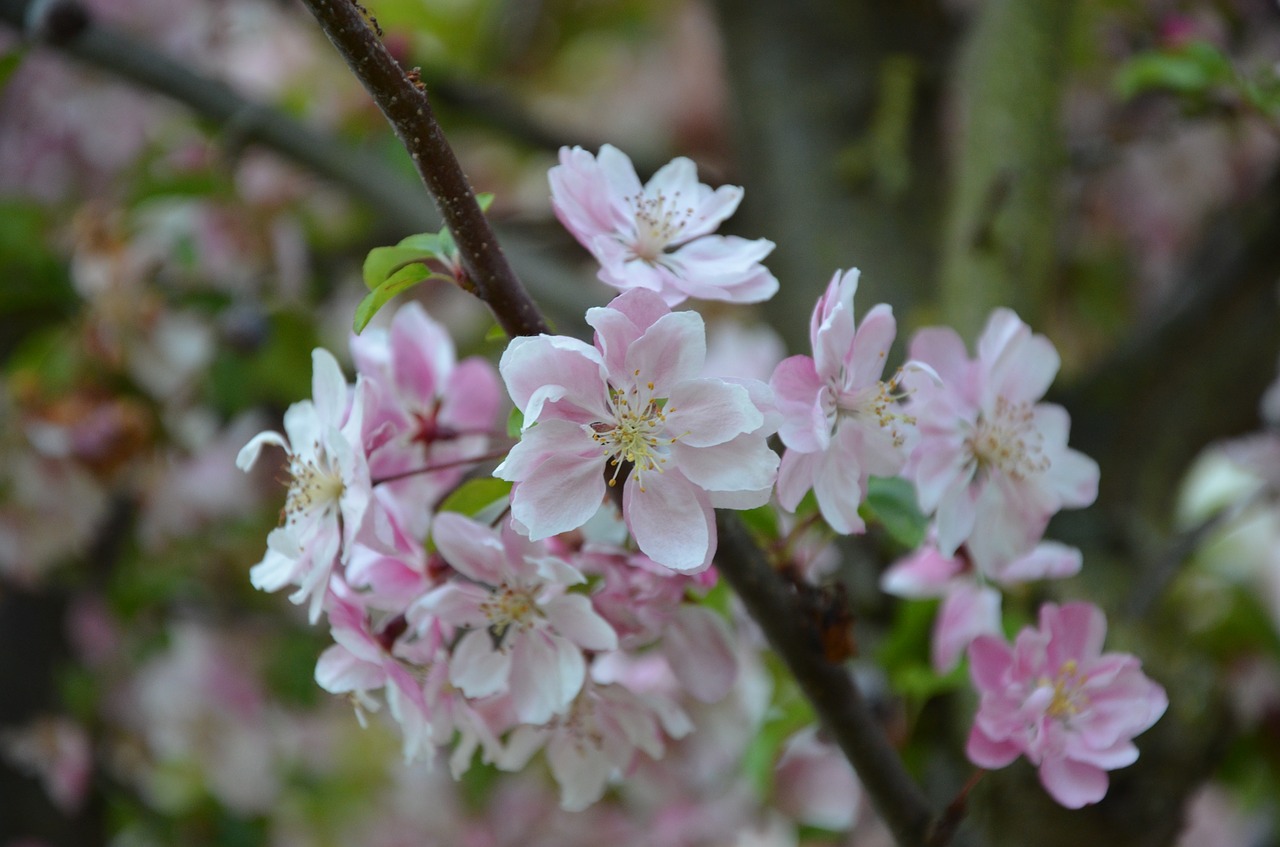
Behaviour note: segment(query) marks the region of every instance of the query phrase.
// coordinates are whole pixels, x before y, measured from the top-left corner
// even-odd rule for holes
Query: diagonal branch
[[[424,87],[418,79],[409,77],[369,26],[360,7],[350,0],[303,0],[328,37],[383,112],[407,151],[460,249],[462,263],[472,285],[472,292],[490,307],[502,328],[510,335],[534,335],[549,331],[542,315],[509,264],[467,180],[435,117]]]
[[[727,580],[765,634],[772,648],[779,654],[827,728],[857,772],[874,805],[900,846],[933,844],[933,813],[926,799],[912,779],[857,687],[847,667],[825,660],[816,629],[798,610],[792,589],[770,565],[735,516],[723,511],[716,513],[719,541],[716,562],[720,574]]]

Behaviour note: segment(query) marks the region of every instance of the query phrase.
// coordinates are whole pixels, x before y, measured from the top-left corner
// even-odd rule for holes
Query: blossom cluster
[[[935,327],[915,335],[905,364],[885,376],[897,323],[884,303],[855,320],[856,270],[836,273],[813,310],[811,352],[778,362],[769,381],[708,374],[706,326],[696,310],[672,310],[690,296],[748,303],[770,297],[778,283],[760,263],[773,244],[711,234],[740,200],[741,190],[698,184],[692,163],[678,158],[642,186],[626,156],[607,145],[598,156],[566,148],[549,176],[556,215],[601,264],[600,279],[622,291],[611,303],[586,311],[592,341],[548,334],[511,340],[496,370],[480,358],[458,362],[447,332],[414,303],[400,309],[388,328],[352,340],[357,379],[349,384],[331,353],[314,352],[313,398],[287,410],[283,433],[263,432],[245,445],[238,462],[247,470],[270,443],[286,450],[290,483],[282,520],[250,578],[263,590],[291,587],[314,621],[325,613],[335,642],[320,658],[315,677],[326,690],[349,695],[361,713],[385,706],[401,728],[409,758],[446,746],[454,775],[464,772],[476,755],[502,769],[518,769],[543,749],[567,809],[583,809],[599,798],[610,780],[694,729],[682,702],[718,700],[734,685],[736,654],[725,620],[696,601],[715,582],[716,508],[801,510],[811,490],[818,515],[835,534],[865,532],[864,502],[872,478],[899,476],[912,483],[930,527],[925,545],[884,574],[884,590],[903,596],[945,596],[935,633],[934,666],[947,671],[968,648],[981,704],[968,752],[977,764],[996,768],[1025,753],[1054,797],[1068,806],[1098,801],[1107,789],[1106,771],[1134,761],[1132,738],[1158,719],[1167,701],[1130,655],[1101,654],[1103,614],[1085,603],[1043,607],[1040,630],[1025,630],[1011,649],[1001,638],[1000,586],[1073,574],[1082,566],[1079,552],[1042,537],[1056,511],[1090,505],[1097,492],[1097,464],[1067,446],[1068,414],[1041,401],[1060,364],[1054,347],[1007,309],[992,314],[972,360],[955,331]],[[493,502],[461,511],[448,503],[482,467],[509,484]],[[502,384],[515,407],[518,441],[499,433]]]
[[[284,433],[260,432],[242,450],[238,461],[245,470],[255,465],[265,444],[281,446],[287,455],[288,492],[280,526],[269,534],[267,554],[249,575],[262,590],[293,589],[293,602],[306,605],[313,623],[325,614],[335,643],[320,656],[315,677],[325,690],[349,696],[362,715],[385,706],[402,729],[406,758],[426,757],[438,747],[452,746],[449,763],[456,777],[469,767],[475,755],[501,768],[517,769],[544,747],[568,808],[583,808],[599,798],[612,774],[626,770],[638,752],[660,757],[667,739],[684,736],[691,726],[673,691],[706,701],[721,698],[733,683],[735,662],[726,621],[688,599],[710,588],[710,576],[679,574],[620,544],[618,519],[602,509],[601,495],[582,522],[602,512],[594,525],[571,534],[562,530],[533,537],[501,502],[482,516],[439,508],[478,465],[505,451],[499,374],[481,357],[457,361],[451,339],[420,305],[400,308],[386,331],[371,330],[351,342],[358,373],[352,386],[330,352],[314,351],[313,398],[293,405],[284,417]],[[653,649],[664,638],[682,647],[655,682],[652,674],[602,676],[603,656]],[[693,420],[671,413],[676,425],[697,428]],[[546,403],[547,414],[564,405],[561,398]]]

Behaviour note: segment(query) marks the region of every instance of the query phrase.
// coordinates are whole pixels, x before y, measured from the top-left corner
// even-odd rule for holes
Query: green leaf
[[[766,543],[778,540],[780,533],[777,511],[770,503],[756,508],[740,511],[739,515],[743,522],[753,534]]]
[[[763,796],[768,796],[772,790],[774,768],[782,747],[791,736],[816,720],[812,706],[802,694],[790,673],[776,656],[770,656],[766,659],[774,684],[773,698],[765,719],[756,736],[744,754],[743,769],[749,783]]]
[[[490,477],[481,477],[469,480],[461,485],[446,498],[438,509],[439,512],[457,512],[469,517],[473,517],[494,503],[507,497],[513,484],[507,481]]]
[[[494,200],[494,194],[489,192],[484,192],[475,194],[477,203],[479,206],[482,212],[487,213]]]
[[[21,64],[26,55],[26,50],[23,48],[17,48],[0,56],[0,91],[6,86],[12,76]]]
[[[432,258],[421,249],[397,246],[373,248],[368,255],[363,266],[362,275],[367,289],[374,291],[395,274],[415,264],[421,265],[423,274],[428,273],[424,265],[420,264]]]
[[[506,426],[507,434],[512,438],[519,439],[523,430],[524,419],[521,410],[514,407],[508,417]]]
[[[1137,55],[1120,68],[1115,79],[1115,87],[1122,98],[1129,98],[1148,91],[1163,90],[1185,95],[1204,95],[1214,86],[1235,82],[1235,72],[1228,58],[1208,42],[1193,42],[1175,50],[1153,51]]]
[[[917,548],[925,537],[928,521],[918,508],[915,491],[910,482],[898,477],[871,477],[868,481],[867,499],[858,510],[865,520],[874,521],[882,525],[894,540],[907,548]]]
[[[413,263],[401,268],[365,296],[356,309],[353,321],[354,331],[359,334],[382,307],[397,295],[429,279],[448,279],[441,275],[433,273],[420,263]]]

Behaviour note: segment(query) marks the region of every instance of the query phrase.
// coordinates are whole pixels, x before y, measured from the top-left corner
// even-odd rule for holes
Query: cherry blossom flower
[[[1000,308],[992,314],[978,343],[978,359],[970,360],[957,333],[947,328],[930,328],[917,333],[910,346],[911,357],[932,367],[942,382],[905,374],[910,411],[917,419],[920,438],[904,473],[915,481],[922,510],[936,514],[939,548],[949,556],[965,541],[979,558],[1008,562],[1035,546],[1050,516],[1062,508],[1088,506],[1096,497],[1099,469],[1093,460],[1066,446],[1070,418],[1060,406],[1038,403],[1060,367],[1058,355],[1047,338],[1037,335],[1010,310]]]
[[[693,729],[688,717],[675,704],[657,702],[658,698],[641,696],[620,685],[588,682],[580,694],[574,698],[566,713],[545,727],[520,726],[512,733],[497,766],[505,770],[520,770],[537,750],[545,746],[548,763],[561,791],[561,807],[569,811],[581,811],[600,799],[610,778],[627,770],[637,751],[642,751],[655,760],[661,758],[665,750],[664,737],[681,738]]]
[[[464,460],[483,456],[489,448],[489,434],[496,430],[502,399],[497,373],[489,362],[477,356],[458,362],[453,342],[445,328],[431,318],[421,305],[413,301],[398,309],[387,331],[372,327],[349,342],[358,371],[372,387],[364,416],[363,439],[370,449],[369,462],[372,478],[389,480],[379,486],[389,488],[398,501],[415,504],[410,509],[396,509],[408,533],[420,539],[428,533],[431,510],[421,506],[436,502],[462,479],[468,469]],[[413,473],[421,469],[435,467],[430,473]]]
[[[383,690],[393,718],[402,728],[404,737],[403,750],[406,760],[411,760],[423,754],[430,737],[430,718],[422,686],[393,652],[394,644],[388,645],[371,628],[363,609],[349,598],[336,598],[330,603],[329,614],[332,634],[336,643],[325,650],[317,663],[315,674],[318,685],[332,693],[352,693],[359,709],[376,710],[377,704],[366,693],[377,688]]]
[[[559,220],[601,264],[600,280],[623,291],[637,287],[656,292],[672,307],[691,297],[745,303],[765,301],[777,291],[778,281],[760,262],[773,250],[774,244],[766,239],[751,240],[710,234],[737,209],[743,189],[727,185],[715,190],[698,182],[694,162],[682,157],[672,160],[642,186],[627,155],[606,143],[596,157],[578,147],[560,149],[560,164],[549,171],[553,207]]]
[[[873,308],[855,330],[853,299],[860,273],[855,269],[842,273],[837,271],[814,309],[809,330],[814,356],[797,355],[782,361],[776,369],[770,382],[782,420],[779,435],[787,449],[779,469],[778,492],[780,505],[793,512],[807,491],[814,489],[822,516],[837,533],[852,533],[866,530],[857,508],[865,496],[868,475],[895,476],[905,465],[913,432],[912,419],[898,411],[898,376],[882,382],[885,358],[897,332],[891,308],[883,303]]]
[[[546,335],[512,339],[499,366],[511,397],[525,416],[521,440],[493,474],[517,484],[512,493],[512,515],[522,531],[535,541],[580,527],[597,512],[609,486],[623,484],[622,515],[641,551],[658,563],[682,572],[707,568],[716,547],[713,507],[749,508],[767,503],[779,460],[767,445],[765,419],[746,386],[700,376],[706,352],[703,318],[693,312],[672,312],[657,295],[639,288],[619,295],[608,307],[589,309],[586,320],[596,331],[594,347],[568,337]]]
[[[849,761],[835,744],[820,737],[817,727],[811,726],[793,735],[784,746],[774,771],[775,805],[799,823],[832,831],[848,830],[856,823],[862,792],[862,787]]]
[[[283,516],[285,533],[277,534],[257,572],[263,586],[281,587],[291,582],[303,588],[290,599],[299,603],[310,597],[310,621],[317,620],[333,564],[348,559],[356,536],[360,529],[371,499],[371,480],[361,438],[363,415],[364,383],[359,380],[352,392],[332,354],[318,347],[313,353],[313,400],[295,403],[285,412],[284,425],[288,438],[270,430],[257,434],[241,450],[235,463],[244,471],[252,469],[264,444],[276,444],[288,452],[290,481]]]
[[[524,539],[508,527],[502,534],[454,512],[437,515],[433,536],[440,554],[468,581],[452,580],[424,596],[410,611],[410,622],[420,629],[433,618],[466,630],[453,649],[448,680],[470,698],[482,698],[509,690],[520,721],[539,725],[564,710],[581,689],[587,669],[582,650],[604,651],[617,649],[617,636],[607,622],[596,613],[585,595],[565,592],[567,587],[586,582],[582,574],[564,561],[547,554],[542,545]]]
[[[736,680],[738,665],[728,624],[718,615],[706,607],[686,602],[686,593],[714,585],[715,571],[708,571],[698,575],[682,574],[656,564],[643,555],[591,545],[573,560],[585,573],[602,576],[602,583],[592,595],[592,604],[618,634],[622,650],[637,650],[657,643],[668,666],[681,687],[697,700],[708,703],[717,702],[727,694]]]
[[[1107,771],[1131,765],[1139,755],[1131,739],[1149,728],[1163,715],[1168,703],[1164,689],[1141,673],[1139,659],[1127,654],[1101,653],[1107,624],[1101,611],[1087,602],[1062,605],[1046,604],[1040,608],[1039,628],[1024,627],[1011,647],[1002,638],[982,634],[969,646],[972,678],[982,698],[967,745],[967,756],[980,767],[1000,769],[1022,754],[1038,768],[1042,784],[1056,801],[1071,809],[1101,801],[1108,788]]]

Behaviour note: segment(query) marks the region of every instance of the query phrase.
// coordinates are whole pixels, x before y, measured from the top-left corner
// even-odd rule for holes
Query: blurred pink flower
[[[1000,637],[981,635],[969,647],[972,679],[982,698],[967,745],[967,756],[980,767],[1000,769],[1022,754],[1038,768],[1042,785],[1057,802],[1071,809],[1101,801],[1108,788],[1107,771],[1128,766],[1139,757],[1131,738],[1151,727],[1163,714],[1169,703],[1164,689],[1141,673],[1139,659],[1129,654],[1101,653],[1107,625],[1102,612],[1089,603],[1073,603],[1060,606],[1046,603],[1040,610],[1039,628],[1024,627],[1011,647]]]
[[[774,296],[779,281],[759,262],[771,252],[775,244],[765,239],[752,240],[710,234],[737,209],[743,189],[727,185],[714,190],[698,182],[694,162],[682,157],[670,161],[642,187],[629,157],[606,143],[596,157],[578,147],[560,149],[560,164],[549,171],[553,207],[559,220],[601,264],[600,280],[622,291],[639,287],[659,293],[668,305],[677,305],[689,297],[744,303],[760,302]]]

